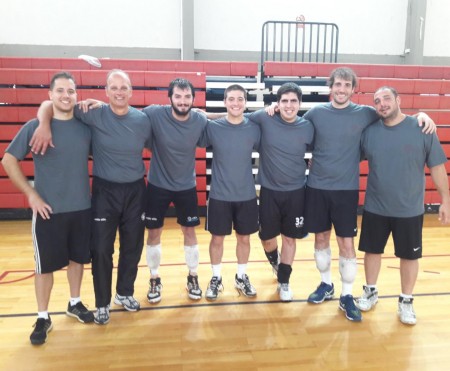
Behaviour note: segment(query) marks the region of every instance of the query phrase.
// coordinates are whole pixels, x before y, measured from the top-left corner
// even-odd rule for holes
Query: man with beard
[[[148,230],[146,253],[147,262],[150,272],[149,290],[147,296],[149,303],[158,303],[161,299],[162,282],[159,273],[162,246],[161,241],[165,214],[171,202],[175,205],[177,216],[177,221],[180,225],[184,238],[185,261],[189,270],[186,287],[189,298],[193,300],[199,300],[202,296],[202,291],[199,286],[197,271],[199,260],[199,252],[195,228],[200,222],[198,212],[195,171],[195,154],[197,146],[204,146],[204,133],[207,121],[204,115],[195,111],[191,111],[195,96],[194,86],[186,79],[177,78],[169,84],[168,95],[171,105],[163,106],[151,105],[142,110],[149,117],[152,128],[152,156],[150,169],[148,175],[146,217],[146,226]]]
[[[114,303],[122,306],[128,311],[136,311],[140,309],[140,303],[133,297],[135,281],[142,252],[145,228],[143,218],[145,194],[145,184],[144,180],[145,168],[142,158],[142,152],[151,135],[151,128],[147,116],[140,111],[127,105],[132,95],[132,86],[128,74],[121,70],[113,70],[108,73],[105,90],[110,104],[101,105],[99,109],[92,109],[85,113],[76,106],[74,115],[88,125],[92,133],[92,148],[94,160],[92,191],[92,202],[93,218],[91,243],[92,263],[92,270],[97,311],[95,315],[95,323],[102,325],[110,321],[110,309],[114,246],[117,230],[119,230],[120,246],[116,292]],[[49,129],[49,118],[52,114],[51,106],[44,102],[38,114],[40,125]],[[39,143],[32,146],[33,151],[38,151]]]
[[[361,141],[361,148],[369,163],[369,173],[359,245],[359,250],[365,252],[364,261],[366,280],[362,296],[355,302],[361,310],[368,311],[374,307],[378,300],[378,291],[376,285],[381,266],[381,259],[389,236],[392,232],[396,257],[400,258],[401,293],[398,300],[398,315],[401,322],[410,325],[416,324],[416,315],[413,308],[413,291],[418,274],[418,259],[422,257],[422,233],[424,206],[424,191],[425,187],[424,166],[428,167],[442,201],[439,210],[439,219],[444,224],[450,222],[450,202],[448,178],[444,163],[448,161],[436,135],[424,135],[417,126],[415,119],[402,113],[400,109],[400,98],[394,88],[385,86],[376,91],[374,95],[374,105],[381,119],[364,131]]]

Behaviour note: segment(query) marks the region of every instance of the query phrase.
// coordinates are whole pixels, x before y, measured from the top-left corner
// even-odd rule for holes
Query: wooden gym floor
[[[415,308],[418,318],[418,325],[410,327],[399,323],[396,313],[399,290],[399,262],[393,255],[391,241],[383,260],[379,284],[380,299],[374,311],[365,313],[361,323],[353,323],[344,318],[336,299],[319,305],[311,305],[305,302],[320,280],[313,258],[313,235],[299,242],[291,282],[295,297],[293,303],[279,303],[276,291],[276,281],[267,262],[257,236],[253,235],[248,273],[259,295],[253,300],[238,295],[233,285],[236,266],[234,237],[227,237],[223,265],[223,281],[225,290],[215,303],[203,299],[195,303],[188,299],[184,288],[186,277],[182,235],[173,218],[168,219],[163,237],[163,254],[160,272],[163,284],[163,300],[153,306],[146,301],[149,274],[144,251],[135,287],[135,296],[141,303],[141,312],[130,313],[113,304],[110,324],[103,326],[82,324],[65,315],[69,294],[64,270],[57,273],[49,307],[54,326],[46,344],[37,347],[30,344],[29,338],[36,315],[33,279],[34,265],[29,221],[0,221],[0,370],[140,369],[179,370],[439,370],[449,369],[450,360],[450,228],[439,225],[436,215],[426,215],[424,233],[424,254],[415,291]],[[204,292],[211,275],[208,251],[209,235],[201,225],[197,230],[201,252],[199,272],[201,286]],[[86,266],[82,290],[82,300],[95,310],[90,266]],[[333,237],[332,246],[333,255],[332,272],[338,298],[340,291],[336,243]],[[359,297],[364,281],[362,254],[358,253],[359,270],[353,294]]]

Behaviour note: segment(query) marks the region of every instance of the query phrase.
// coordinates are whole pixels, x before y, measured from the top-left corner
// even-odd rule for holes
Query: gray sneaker
[[[399,296],[398,309],[398,315],[401,322],[408,325],[415,325],[417,321],[415,312],[413,306],[413,299],[407,299],[400,297]]]
[[[218,296],[219,292],[223,290],[222,279],[215,276],[213,276],[208,285],[205,296],[207,300],[216,300]]]
[[[109,322],[110,318],[109,310],[110,306],[108,305],[105,307],[99,307],[96,312],[94,316],[94,322],[97,324],[101,325],[105,325]]]
[[[186,289],[188,293],[188,297],[193,300],[200,300],[202,297],[202,291],[199,285],[198,280],[198,276],[194,276],[189,274],[187,278],[187,282]]]
[[[280,300],[283,302],[291,302],[293,299],[293,293],[291,289],[290,288],[289,283],[278,283],[277,289],[279,296]]]
[[[131,312],[138,311],[140,308],[140,303],[132,296],[122,296],[118,294],[117,293],[114,300],[114,304],[123,306],[127,311],[133,311]]]
[[[378,291],[375,289],[371,289],[365,285],[363,285],[363,291],[362,296],[355,300],[355,302],[356,306],[362,311],[369,311],[377,304],[378,300]]]
[[[149,282],[149,290],[147,296],[148,302],[153,303],[157,303],[161,301],[161,296],[162,286],[161,279],[162,278],[159,277],[155,278],[151,278]]]

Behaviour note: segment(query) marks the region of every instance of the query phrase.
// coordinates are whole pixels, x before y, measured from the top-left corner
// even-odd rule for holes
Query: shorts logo
[[[144,215],[145,220],[156,221],[158,220],[158,218],[152,217],[145,217]]]
[[[145,213],[146,212],[142,213],[141,218],[142,221],[145,221],[146,217],[145,219]]]
[[[298,228],[303,228],[304,224],[304,217],[296,217],[295,220],[295,227]]]
[[[198,221],[198,217],[196,216],[188,216],[187,219],[188,222],[194,222]]]
[[[413,248],[413,251],[416,252],[420,250],[421,249],[420,245],[419,247]]]
[[[105,218],[94,218],[94,221],[101,222],[105,222],[108,220]]]

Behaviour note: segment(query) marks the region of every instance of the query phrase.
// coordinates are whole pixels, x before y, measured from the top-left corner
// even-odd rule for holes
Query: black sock
[[[290,276],[292,271],[292,266],[287,264],[281,263],[279,265],[277,278],[279,283],[289,283]]]
[[[271,265],[277,265],[278,263],[278,248],[276,248],[276,249],[270,252],[265,251],[265,254],[267,258]]]

